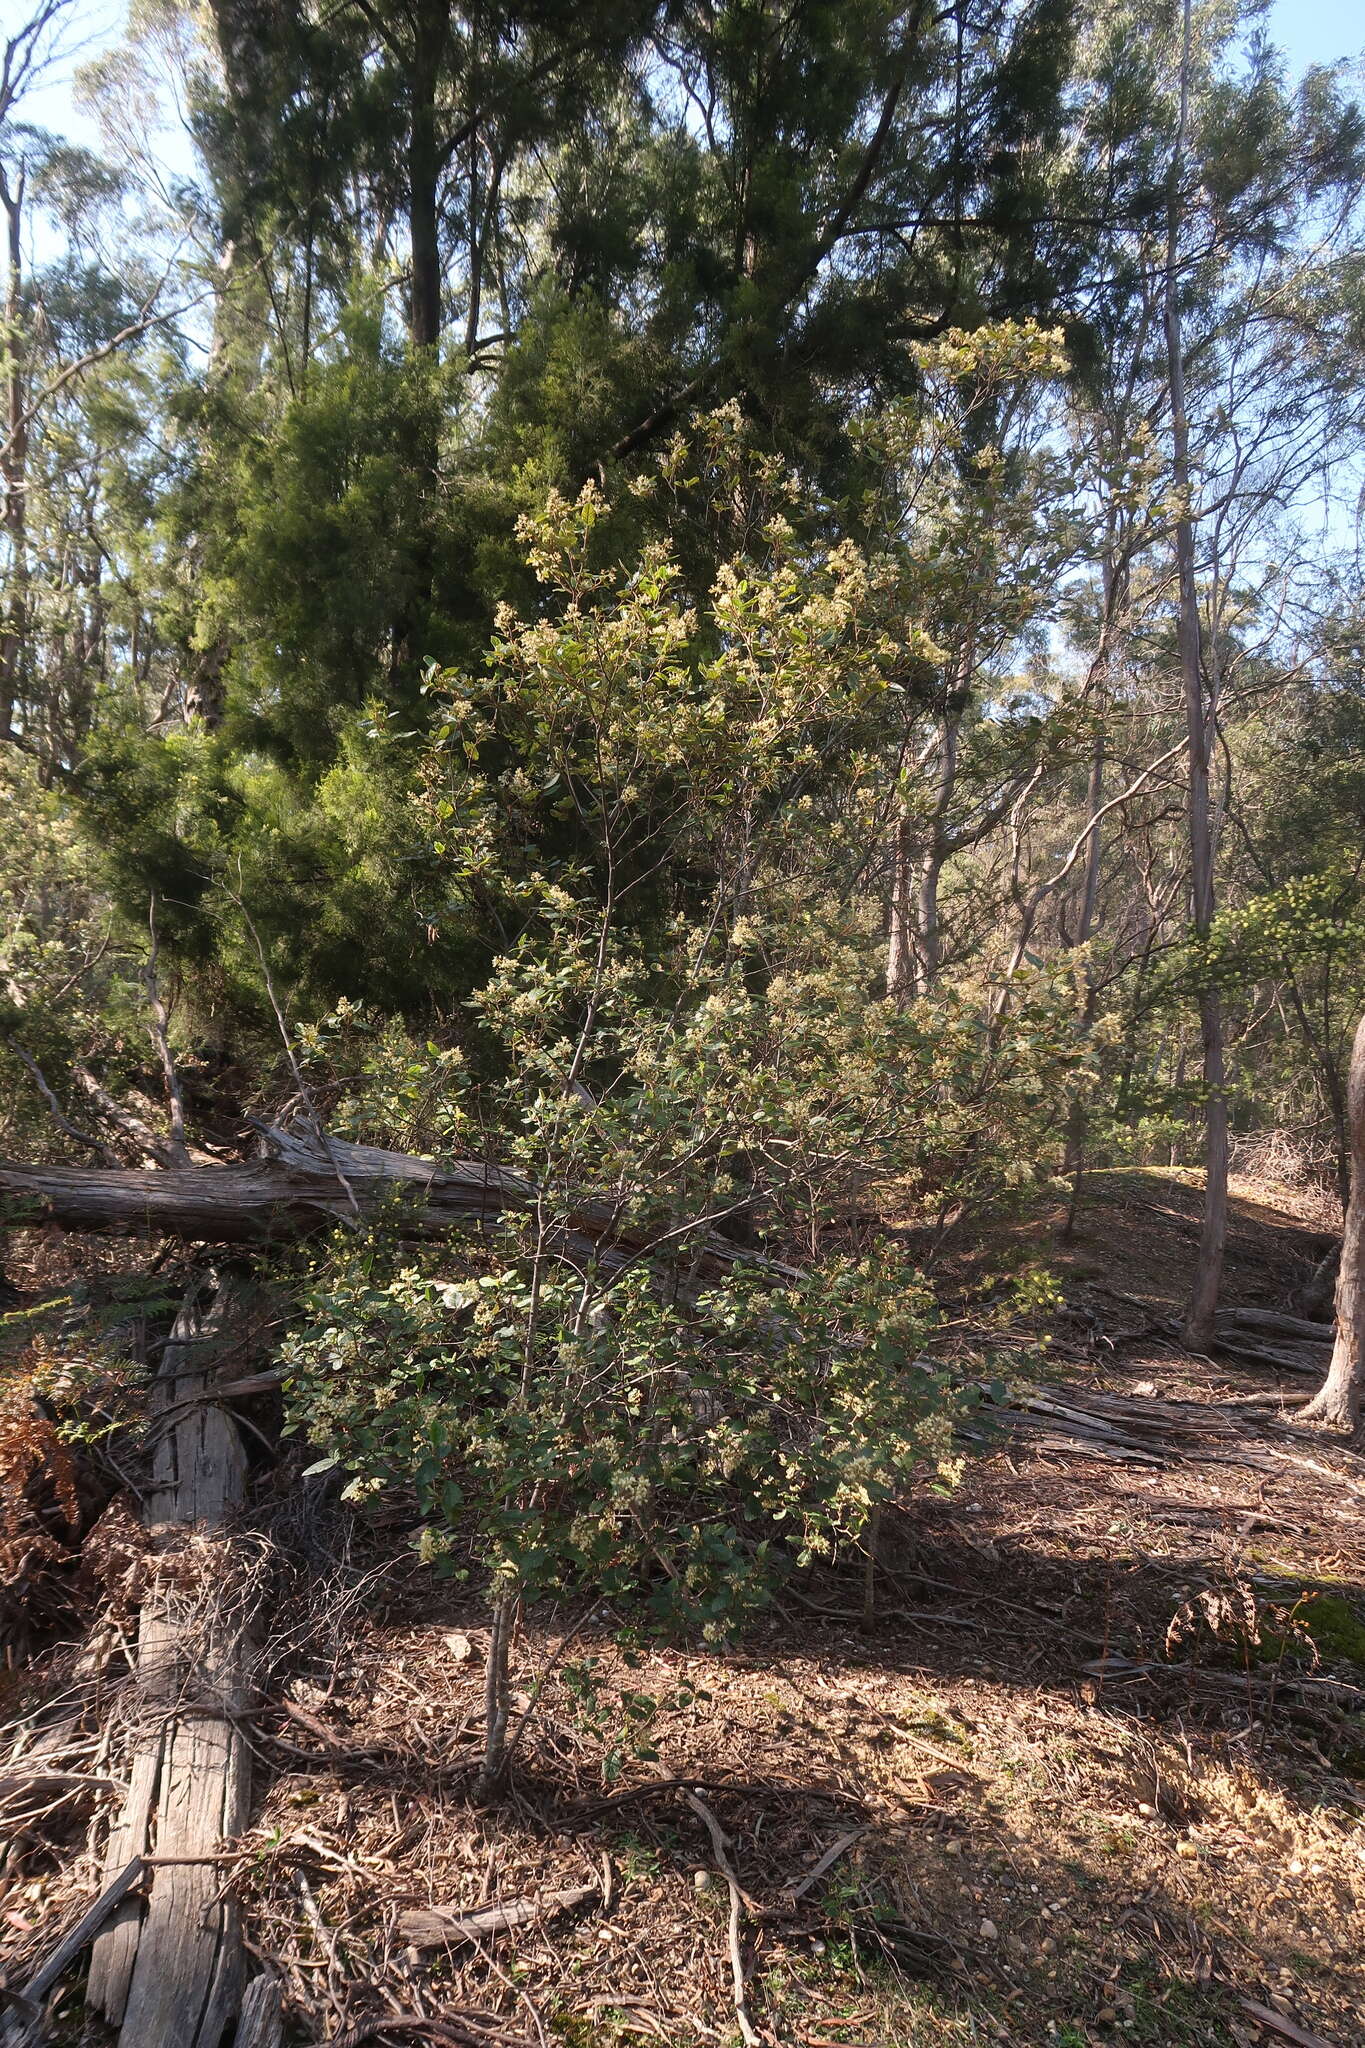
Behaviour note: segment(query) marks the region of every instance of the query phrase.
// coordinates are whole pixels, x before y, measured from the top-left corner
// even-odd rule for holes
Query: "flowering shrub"
[[[949,1477],[953,1423],[972,1396],[961,1375],[924,1357],[939,1318],[930,1293],[893,1246],[854,1256],[840,1225],[891,1200],[938,1221],[1020,1177],[1051,1142],[1058,1078],[1077,1057],[1065,1006],[1021,996],[1007,1031],[985,1030],[980,1008],[945,991],[932,1007],[874,1001],[861,942],[796,868],[805,773],[836,728],[847,743],[882,688],[868,576],[851,549],[795,564],[774,527],[766,571],[729,564],[699,621],[657,549],[629,576],[593,566],[591,539],[603,508],[590,491],[574,507],[555,501],[528,538],[549,594],[544,618],[504,625],[485,680],[449,679],[450,713],[427,778],[426,805],[456,891],[478,886],[516,904],[521,927],[473,1002],[477,1062],[377,1045],[366,1069],[399,1124],[419,1107],[425,1130],[488,1154],[523,1180],[526,1210],[482,1237],[416,1259],[403,1251],[401,1209],[377,1235],[339,1238],[315,1277],[306,1320],[286,1350],[296,1426],[347,1472],[351,1497],[411,1484],[421,1504],[420,1550],[441,1570],[476,1557],[493,1590],[484,1792],[506,1768],[508,1631],[519,1604],[550,1595],[604,1600],[636,1625],[724,1632],[768,1597],[784,1570],[850,1539],[919,1472]],[[593,850],[550,873],[507,850],[509,823],[540,801],[581,822]],[[706,882],[699,907],[637,915],[670,804],[667,840]],[[386,1113],[350,1099],[352,1125],[382,1129]]]

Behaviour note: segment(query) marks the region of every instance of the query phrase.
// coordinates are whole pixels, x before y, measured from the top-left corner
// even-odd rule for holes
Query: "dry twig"
[[[731,1966],[733,1995],[736,2017],[746,2048],[757,2048],[759,2037],[748,2011],[746,1981],[740,1941],[741,1909],[746,1900],[729,1857],[729,1843],[715,1816],[702,1800],[690,1791],[685,1795],[687,1803],[702,1820],[710,1837],[717,1866],[725,1880],[729,1891],[728,1943]]]

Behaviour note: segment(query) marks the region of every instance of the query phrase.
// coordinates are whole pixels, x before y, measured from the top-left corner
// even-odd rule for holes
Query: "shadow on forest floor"
[[[1076,1243],[1054,1260],[1068,1295],[1046,1377],[1131,1400],[1205,1403],[1214,1458],[1131,1465],[1040,1436],[999,1437],[948,1499],[924,1498],[885,1529],[872,1626],[862,1626],[862,1577],[833,1571],[795,1583],[731,1653],[696,1645],[623,1654],[587,1635],[551,1679],[504,1804],[483,1812],[469,1800],[481,1711],[481,1615],[465,1598],[395,1565],[383,1604],[338,1602],[278,1701],[252,1721],[263,1793],[232,1882],[251,1942],[282,1971],[296,2040],[322,2041],[381,2014],[475,2012],[526,2044],[736,2041],[728,1894],[705,1818],[712,1817],[742,1891],[736,1936],[760,2038],[806,2048],[1002,2042],[1066,2048],[1120,2044],[1365,2043],[1365,1461],[1314,1432],[1229,1421],[1228,1399],[1276,1392],[1267,1373],[1187,1358],[1152,1337],[1152,1320],[1183,1288],[1199,1191],[1180,1176],[1095,1176]],[[1235,1299],[1279,1299],[1317,1253],[1321,1227],[1239,1188],[1229,1271]],[[408,1955],[400,1915],[432,1904],[459,1911],[593,1885],[597,1897],[495,1942]],[[72,1832],[23,1847],[3,1938],[13,1955],[43,1952],[88,1824],[89,1803],[71,1805]],[[534,1620],[518,1646],[515,1681],[524,1700],[557,1642],[552,1621]],[[1049,1259],[1051,1216],[1004,1234]]]

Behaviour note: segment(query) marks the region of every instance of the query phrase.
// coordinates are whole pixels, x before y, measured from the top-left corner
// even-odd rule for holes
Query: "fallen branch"
[[[439,2016],[379,2015],[365,2021],[336,2038],[330,2048],[359,2048],[365,2042],[392,2035],[423,2034],[436,2041],[457,2044],[457,2048],[507,2048],[531,2048],[524,2034],[512,2033],[480,2015],[448,2011]]]
[[[35,1767],[11,1770],[0,1778],[0,1804],[17,1792],[39,1787],[127,1790],[119,1781],[107,1776]]]
[[[727,1884],[730,1904],[727,1937],[731,1967],[733,1996],[736,2018],[746,2048],[756,2048],[760,2038],[748,2013],[746,1980],[740,1941],[741,1907],[746,1900],[729,1857],[729,1842],[713,1813],[694,1793],[687,1792],[685,1801],[702,1820],[710,1837],[716,1864]]]
[[[1308,1674],[1279,1671],[1272,1676],[1262,1677],[1249,1671],[1239,1672],[1222,1671],[1188,1662],[1169,1663],[1152,1660],[1135,1660],[1116,1654],[1089,1661],[1080,1667],[1084,1675],[1101,1679],[1132,1679],[1162,1676],[1181,1676],[1215,1688],[1243,1693],[1253,1690],[1272,1694],[1290,1692],[1325,1692],[1341,1698],[1365,1699],[1365,1689],[1345,1680]]]
[[[1335,2048],[1333,2044],[1320,2035],[1303,2029],[1290,2019],[1258,2001],[1243,1996],[1239,2001],[1241,2008],[1263,2028],[1275,2033],[1298,2048]]]
[[[587,1886],[568,1889],[491,1905],[465,1914],[439,1909],[419,1909],[398,1916],[399,1935],[413,1948],[425,1948],[472,1943],[533,1924],[542,1919],[575,1910],[601,1895],[597,1886]]]
[[[569,1810],[576,1817],[595,1817],[639,1800],[705,1790],[726,1795],[741,1794],[752,1800],[773,1788],[759,1781],[729,1777],[713,1779],[690,1776],[686,1778],[658,1778],[613,1794],[581,1802]],[[852,1806],[866,1812],[866,1807],[841,1788],[802,1783],[800,1789],[806,1799],[817,1799],[839,1807]]]
[[[868,1824],[863,1824],[847,1832],[832,1844],[799,1882],[791,1888],[788,1895],[793,1905],[824,1876],[843,1855],[869,1832]]]

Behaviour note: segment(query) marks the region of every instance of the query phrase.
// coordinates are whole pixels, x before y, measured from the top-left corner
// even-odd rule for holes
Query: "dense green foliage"
[[[1345,1186],[1345,1050],[1364,998],[1362,591],[1353,540],[1362,422],[1364,119],[1337,73],[1290,83],[1253,4],[1174,10],[1166,0],[855,0],[456,8],[440,0],[271,8],[248,0],[136,0],[125,36],[82,74],[105,148],[82,152],[0,113],[0,194],[9,224],[0,693],[0,1066],[12,1149],[169,1164],[178,1081],[193,1145],[237,1156],[260,1113],[308,1115],[367,1142],[501,1161],[534,1191],[528,1216],[494,1236],[414,1253],[400,1212],[317,1256],[289,1344],[295,1425],[365,1493],[415,1487],[426,1554],[490,1574],[496,1614],[553,1591],[719,1624],[762,1597],[793,1559],[856,1538],[879,1503],[948,1457],[951,1420],[985,1369],[1001,1302],[962,1306],[950,1344],[941,1299],[867,1225],[895,1214],[927,1260],[1013,1189],[1101,1159],[1195,1156],[1214,989],[1235,1135],[1281,1134],[1311,1177]],[[1194,869],[1201,817],[1214,850],[1205,911]],[[156,131],[172,106],[188,117],[177,157]]]

